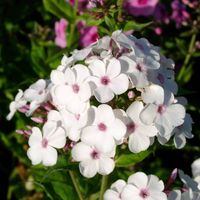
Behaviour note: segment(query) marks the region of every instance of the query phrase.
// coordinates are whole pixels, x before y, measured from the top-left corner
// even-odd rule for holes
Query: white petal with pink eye
[[[109,65],[108,63],[106,72],[107,76],[111,78],[111,79],[114,78],[119,75],[121,71],[121,67],[120,63],[117,59],[113,58],[109,60]]]
[[[35,145],[31,147],[27,150],[27,155],[30,160],[31,160],[32,164],[32,165],[36,165],[40,163],[41,163],[43,157],[42,156],[42,149],[40,144],[36,145]]]
[[[146,174],[142,172],[138,172],[132,175],[128,178],[128,184],[132,184],[139,188],[145,188],[147,186],[148,182],[148,178]]]
[[[95,115],[96,113],[95,119],[95,123],[104,123],[108,125],[112,124],[115,119],[115,117],[112,109],[109,105],[105,104],[100,104],[102,105],[99,105],[97,109]]]
[[[43,148],[42,153],[41,151],[42,155],[42,158],[43,156],[42,161],[43,165],[47,166],[51,166],[55,165],[57,161],[57,155],[58,157],[57,152],[53,147],[49,146],[45,147],[47,148]]]
[[[157,113],[157,106],[153,104],[147,104],[149,105],[145,106],[143,110],[141,111],[140,116],[141,121],[146,124],[149,125],[153,123],[156,117]]]
[[[42,141],[42,134],[39,128],[37,127],[33,127],[32,129],[32,133],[30,137],[29,138],[29,142],[28,140],[29,146],[33,146],[39,144],[37,143]]]
[[[120,74],[120,75],[112,79],[111,84],[110,82],[110,87],[114,93],[118,95],[122,94],[127,91],[129,85],[129,81],[127,76],[124,74]]]
[[[95,160],[83,160],[85,161],[81,161],[79,165],[79,168],[82,175],[87,178],[91,178],[95,176],[98,170],[99,166],[98,167],[98,162]]]
[[[113,159],[109,158],[100,158],[99,163],[99,168],[98,170],[99,174],[103,175],[107,175],[111,173],[114,169],[115,166],[114,161]]]
[[[145,88],[145,90],[146,91],[142,92],[142,98],[145,103],[149,103],[162,104],[164,103],[164,90],[161,86],[157,85],[150,85],[149,87]]]
[[[53,84],[56,85],[67,84],[67,80],[66,80],[63,72],[58,70],[53,70],[51,73],[50,78]]]
[[[101,77],[105,75],[106,71],[105,63],[103,61],[99,60],[96,60],[89,65],[89,69],[90,69],[93,75],[94,76]]]
[[[63,148],[65,146],[66,142],[66,136],[65,131],[62,127],[58,127],[54,133],[50,136],[48,138],[48,144],[53,147],[58,148]]]
[[[139,196],[140,192],[138,188],[133,185],[129,184],[127,184],[124,188],[121,194],[121,199],[126,200],[133,200],[133,196],[134,198],[134,200],[141,200],[143,199]]]
[[[91,159],[91,155],[90,155],[92,151],[92,148],[88,145],[82,142],[78,143],[73,147],[71,152],[72,156],[72,157],[75,161],[79,161],[79,162],[84,160],[88,160]]]
[[[114,94],[113,92],[110,88],[103,86],[96,88],[94,92],[94,95],[96,98],[100,103],[105,103],[110,101],[114,98]]]

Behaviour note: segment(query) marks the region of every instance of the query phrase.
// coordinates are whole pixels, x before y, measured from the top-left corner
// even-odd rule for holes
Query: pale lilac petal
[[[128,108],[126,111],[127,115],[135,122],[138,123],[136,122],[140,122],[140,120],[139,116],[141,112],[144,107],[142,102],[140,101],[134,101]]]
[[[113,78],[119,75],[121,70],[121,66],[119,61],[116,59],[114,58],[110,60],[108,66],[107,65],[106,75],[108,75],[108,77],[112,79]]]
[[[114,98],[114,94],[112,90],[110,88],[106,87],[99,87],[95,89],[94,94],[94,95],[99,102],[101,103],[105,103],[110,101]]]
[[[51,166],[55,165],[57,161],[57,155],[58,157],[57,152],[53,147],[49,146],[45,147],[47,148],[43,148],[42,153],[41,151],[42,155],[42,162],[44,166]]]
[[[80,64],[76,64],[72,69],[75,73],[76,77],[76,81],[79,82],[84,82],[90,75],[89,69],[84,65]]]
[[[34,146],[29,148],[27,151],[27,155],[30,160],[31,160],[32,164],[32,165],[36,165],[40,163],[42,160],[42,155],[41,153],[42,149],[40,145],[34,145]]]
[[[98,170],[98,162],[95,160],[84,160],[86,161],[82,161],[79,165],[79,168],[82,175],[87,178],[91,178],[95,176]]]
[[[156,117],[157,113],[157,106],[153,104],[149,104],[141,111],[140,116],[140,118],[142,122],[149,125],[153,123]]]
[[[169,118],[171,122],[171,123],[174,127],[179,126],[182,124],[183,124],[185,116],[185,108],[180,104],[174,104],[169,106],[168,107],[166,113]]]
[[[149,181],[148,182],[148,186],[147,186],[150,190],[151,191],[157,192],[165,190],[164,189],[164,185],[163,181],[159,180],[159,178],[157,176],[153,175],[149,175],[148,177]]]
[[[109,189],[104,193],[104,200],[121,200],[120,196],[119,198],[119,193],[113,190]]]
[[[186,144],[186,139],[184,135],[180,133],[176,133],[173,140],[176,148],[179,149],[183,148]]]
[[[112,79],[110,84],[109,86],[114,93],[118,95],[122,94],[127,91],[129,85],[129,81],[127,76],[124,74],[120,74],[120,75]]]
[[[29,146],[32,146],[40,144],[42,140],[42,135],[41,130],[37,127],[33,127],[32,129],[32,133],[30,137],[29,136],[29,141],[28,142]]]
[[[128,178],[128,184],[130,184],[134,185],[139,188],[146,188],[148,182],[148,178],[146,174],[142,172],[138,172],[132,175]]]
[[[99,162],[99,166],[98,173],[102,175],[107,175],[111,173],[114,169],[115,165],[114,160],[110,158],[102,157],[104,158],[100,158]]]
[[[109,131],[112,136],[117,140],[119,140],[123,138],[125,136],[126,130],[127,129],[125,125],[121,120],[117,119],[115,119],[115,120],[112,127],[110,127]]]
[[[152,85],[148,87],[147,87],[143,93],[142,91],[142,98],[145,103],[156,103],[157,105],[165,103],[164,102],[164,90],[161,86],[157,85]]]
[[[72,156],[72,158],[76,161],[82,161],[91,159],[91,156],[90,155],[92,151],[92,148],[88,145],[82,142],[81,142],[79,143],[78,143],[73,147],[71,152]]]
[[[58,70],[53,70],[51,73],[50,78],[53,84],[58,85],[62,84],[66,84],[67,82],[67,80],[65,78],[64,73]]]
[[[138,153],[147,149],[148,149],[148,148],[150,145],[150,138],[146,136],[143,134],[141,134],[137,132],[138,133],[134,133],[130,135],[129,140],[128,147],[129,145],[129,150],[134,153]]]
[[[59,127],[58,127],[54,133],[49,137],[48,138],[48,144],[53,147],[58,148],[63,148],[65,146],[66,142],[66,137],[65,130],[63,128]]]
[[[101,77],[105,75],[106,70],[104,62],[100,60],[96,60],[90,64],[89,67],[89,68],[94,76]]]

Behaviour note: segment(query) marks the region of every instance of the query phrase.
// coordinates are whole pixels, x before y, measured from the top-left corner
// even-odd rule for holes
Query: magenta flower
[[[190,19],[190,15],[186,10],[186,8],[184,4],[183,4],[178,0],[174,0],[171,5],[173,12],[172,11],[171,19],[175,21],[177,29],[178,28],[182,27],[180,26],[182,25],[186,23],[187,23],[188,19]]]
[[[158,2],[158,0],[126,0],[124,5],[126,12],[127,12],[132,15],[137,16],[147,16],[152,15]]]
[[[66,35],[66,30],[68,23],[65,19],[61,19],[60,21],[56,22],[55,23],[55,35],[56,33],[55,43],[56,45],[62,48],[65,48],[67,46]]]
[[[168,24],[170,21],[170,17],[167,12],[165,5],[161,3],[158,3],[155,9],[154,16],[154,17],[158,22]]]
[[[98,34],[98,30],[96,26],[85,26],[85,23],[82,21],[80,21],[77,25],[78,31],[79,29],[80,37],[79,43],[81,47],[86,47],[93,43],[97,41],[99,36]]]

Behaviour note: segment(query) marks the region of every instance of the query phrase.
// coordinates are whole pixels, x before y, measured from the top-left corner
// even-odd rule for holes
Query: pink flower
[[[126,0],[125,3],[125,8],[128,13],[135,16],[147,16],[152,15],[158,2],[158,0]]]
[[[77,25],[78,31],[79,29],[80,36],[80,40],[79,42],[81,47],[86,47],[93,43],[97,41],[99,36],[98,34],[98,30],[96,26],[85,26],[85,23],[82,21],[80,21]]]
[[[186,22],[190,19],[190,15],[186,10],[186,8],[184,4],[183,4],[178,0],[174,0],[171,4],[172,9],[173,11],[171,17],[171,19],[175,21],[177,29],[178,28],[182,27],[180,26],[182,25],[186,23],[188,23]]]
[[[170,17],[167,12],[165,5],[161,3],[158,3],[155,9],[154,16],[154,17],[156,20],[157,21],[161,23],[169,24],[170,20]]]
[[[56,36],[55,41],[56,45],[62,48],[65,48],[67,46],[66,37],[66,30],[68,23],[65,19],[61,19],[61,20],[55,23],[55,32]]]
[[[154,31],[156,35],[161,35],[162,33],[162,28],[158,27],[154,28]]]

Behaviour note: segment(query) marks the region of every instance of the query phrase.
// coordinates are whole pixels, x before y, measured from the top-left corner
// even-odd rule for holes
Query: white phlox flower
[[[122,72],[127,74],[129,76],[132,83],[134,87],[139,88],[143,88],[149,85],[150,83],[148,77],[148,75],[150,72],[155,73],[154,71],[160,67],[160,66],[159,62],[158,62],[150,57],[151,56],[142,55],[141,53],[140,57],[136,56],[132,53],[126,56],[124,55],[119,58],[120,62],[123,67],[122,68]]]
[[[111,185],[110,189],[107,190],[104,194],[104,200],[121,200],[121,194],[124,188],[127,184],[124,180],[120,179],[118,180]]]
[[[99,102],[104,103],[108,102],[113,99],[115,95],[119,95],[125,92],[128,88],[129,82],[128,78],[125,74],[121,73],[121,68],[120,63],[117,59],[113,58],[106,63],[100,60],[93,61],[89,66],[90,71],[91,69],[92,77],[90,78],[90,82],[94,91],[94,95]]]
[[[24,92],[24,97],[29,103],[30,101],[29,110],[27,114],[28,116],[32,114],[42,103],[46,102],[49,98],[49,91],[48,87],[49,85],[48,81],[47,81],[43,79],[40,79],[33,84],[27,89]]]
[[[89,109],[88,111],[89,106],[88,104],[88,107],[84,110],[78,113],[73,113],[65,109],[62,109],[60,112],[62,119],[64,127],[70,140],[77,142],[80,138],[82,130],[86,125],[90,125],[93,119],[92,119],[89,117],[90,113]]]
[[[91,143],[90,144],[82,142],[78,142],[73,148],[71,154],[72,152],[72,158],[76,161],[80,162],[79,164],[79,168],[82,175],[88,178],[89,178],[93,177],[98,173],[102,175],[107,175],[111,173],[114,169],[115,164],[113,158],[115,154],[115,148],[111,149],[111,151],[103,151],[96,146]]]
[[[154,123],[159,132],[159,134],[163,137],[168,137],[168,135],[172,134],[172,130],[176,127],[181,125],[184,121],[185,115],[185,109],[181,104],[175,103],[174,102],[174,95],[170,92],[166,90],[164,92],[164,89],[158,85],[151,85],[145,89],[144,93],[143,91],[142,93],[142,97],[143,101],[147,104],[141,112],[140,117],[142,121],[146,124],[150,124]]]
[[[11,102],[9,106],[9,109],[10,111],[6,118],[8,119],[6,120],[11,120],[17,110],[22,107],[26,105],[27,101],[25,100],[23,96],[24,94],[22,90],[20,89],[19,88],[17,95],[15,97],[14,101]]]
[[[200,194],[199,192],[195,192],[190,189],[188,191],[181,193],[181,191],[179,190],[175,190],[171,191],[168,197],[168,200],[200,200]]]
[[[129,177],[128,179],[128,183],[123,190],[121,194],[121,199],[124,200],[167,200],[167,195],[163,192],[164,188],[164,184],[162,180],[159,180],[157,176],[153,175],[148,175],[148,176],[142,172],[137,172]]]
[[[192,170],[192,174],[194,179],[198,184],[198,188],[200,191],[200,158],[199,158],[194,161],[193,162],[191,165]]]
[[[42,162],[43,165],[47,166],[51,166],[56,164],[57,160],[57,153],[56,149],[59,149],[64,147],[66,142],[66,137],[65,132],[63,128],[59,126],[57,126],[57,123],[53,122],[48,122],[44,124],[42,131],[37,127],[33,127],[32,129],[32,133],[30,137],[28,142],[30,147],[29,148],[27,152],[27,154],[33,165],[36,165]]]
[[[67,68],[72,66],[74,62],[73,56],[68,57],[65,55],[64,54],[61,60],[61,64],[57,67],[57,70],[61,71],[65,71]]]
[[[186,138],[190,139],[193,138],[193,134],[191,133],[192,129],[192,125],[193,121],[190,115],[188,114],[186,114],[184,119],[184,123],[181,125],[177,127],[173,130],[174,136],[174,143],[176,148],[180,149],[184,147],[186,143]]]
[[[149,147],[154,136],[157,135],[158,129],[157,131],[156,127],[151,124],[149,125],[144,124],[140,119],[139,114],[140,116],[140,113],[144,107],[142,102],[138,101],[135,101],[130,105],[126,111],[126,115],[121,114],[121,118],[119,114],[118,117],[123,121],[127,128],[126,137],[130,138],[128,142],[129,150],[134,153],[138,153],[145,150]]]
[[[81,137],[81,141],[85,142],[86,143],[93,144],[103,151],[111,151],[115,146],[117,141],[121,140],[125,135],[126,131],[126,127],[125,125],[120,119],[116,118],[111,107],[109,105],[104,104],[100,105],[96,108],[97,107],[90,108],[93,110],[94,116],[95,117],[92,116],[92,112],[90,113],[90,117],[94,119],[91,126],[87,126],[83,129]]]
[[[51,75],[51,79],[54,84],[54,85],[51,90],[51,94],[52,96],[54,105],[59,109],[61,109],[65,108],[74,113],[78,112],[80,109],[84,109],[86,106],[91,96],[91,90],[89,85],[87,81],[86,80],[90,75],[88,68],[85,66],[80,64],[76,64],[73,68],[67,68],[65,72],[64,73],[57,70],[53,71]]]

